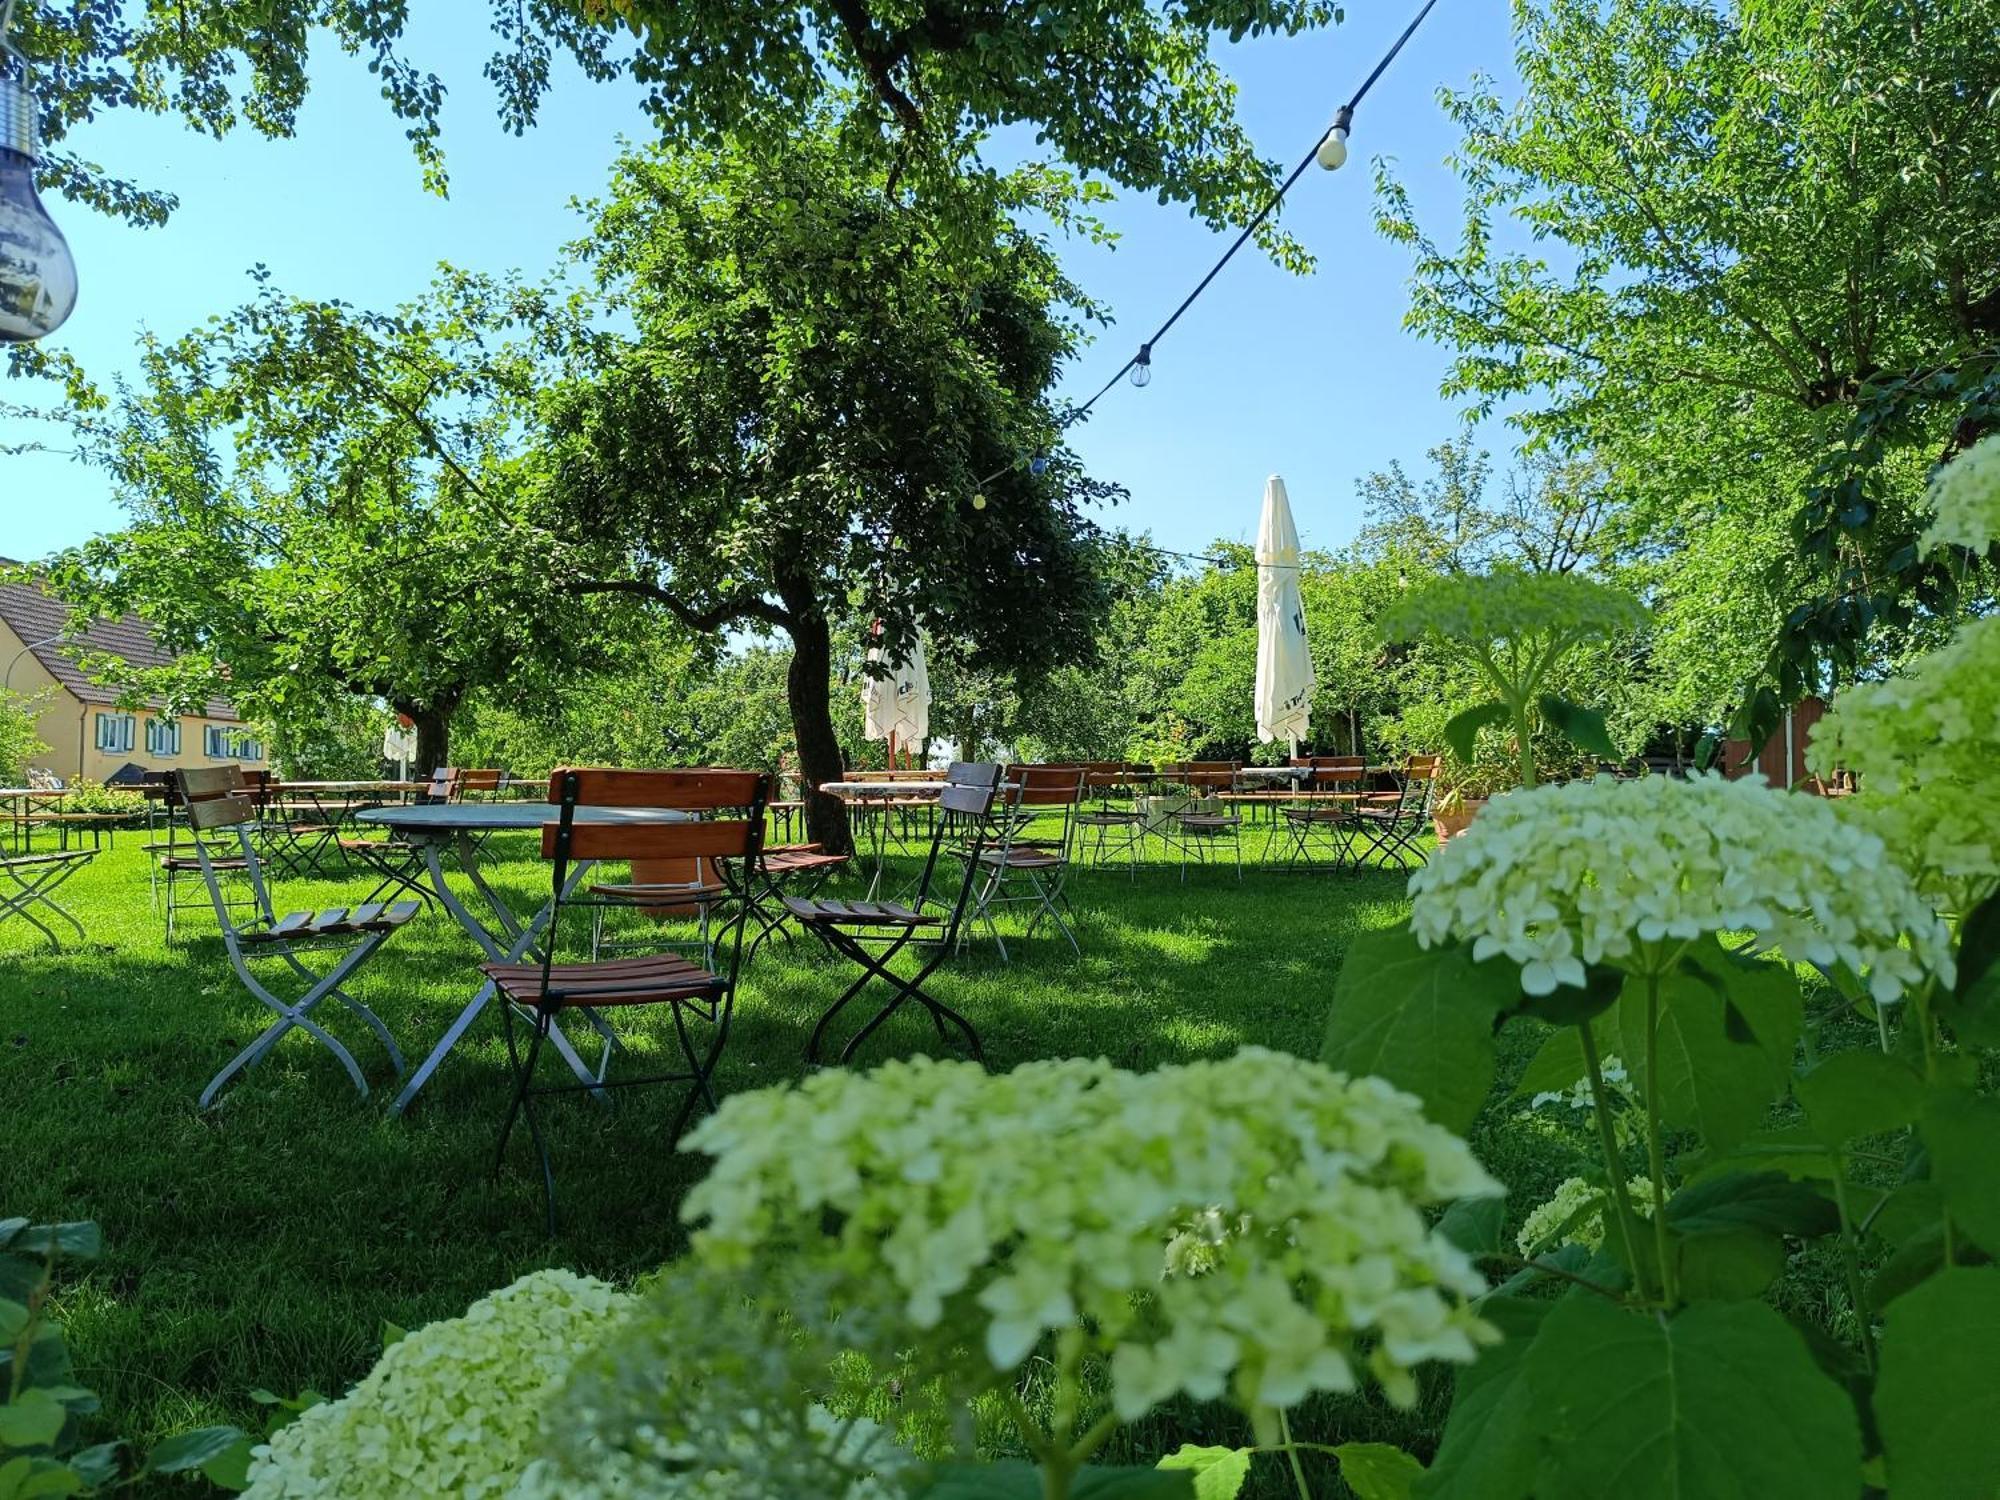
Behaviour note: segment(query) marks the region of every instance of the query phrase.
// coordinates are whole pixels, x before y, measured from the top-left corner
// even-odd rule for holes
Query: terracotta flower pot
[[[1466,830],[1485,803],[1485,799],[1464,799],[1456,810],[1434,812],[1433,823],[1438,843],[1441,847]]]

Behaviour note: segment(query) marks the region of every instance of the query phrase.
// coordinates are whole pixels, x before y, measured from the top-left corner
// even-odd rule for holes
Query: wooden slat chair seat
[[[41,933],[56,952],[63,946],[55,931],[42,918],[55,916],[68,924],[80,941],[87,940],[87,931],[77,917],[54,899],[56,891],[96,857],[95,848],[0,856],[0,924],[16,916]]]
[[[751,895],[750,916],[761,928],[746,955],[747,962],[766,941],[774,937],[791,938],[785,924],[797,922],[787,903],[792,899],[811,898],[827,881],[850,864],[850,856],[826,852],[817,842],[768,847],[761,862],[761,878]]]
[[[268,928],[238,930],[238,940],[247,943],[295,942],[317,938],[344,936],[359,932],[392,931],[413,919],[423,908],[416,900],[392,903],[363,903],[350,908],[337,908],[314,912],[294,912],[280,918]]]
[[[849,925],[895,927],[942,926],[944,918],[917,912],[896,901],[879,901],[799,898],[787,897],[784,903],[789,913],[802,924],[832,923]]]
[[[403,1057],[382,1020],[343,987],[383,943],[421,910],[419,903],[360,903],[355,906],[275,916],[256,843],[263,806],[240,766],[176,772],[176,789],[193,835],[192,848],[213,906],[232,968],[249,993],[279,1016],[217,1073],[200,1096],[200,1107],[207,1108],[228,1080],[264,1059],[286,1033],[298,1029],[327,1047],[344,1066],[360,1095],[367,1096],[369,1084],[349,1050],[314,1018],[314,1010],[330,996],[356,1015],[381,1042],[399,1079],[404,1069]],[[233,915],[240,903],[230,901],[220,882],[227,865],[240,862],[256,921],[240,926]],[[249,967],[252,957],[284,965],[296,980],[297,998],[288,1001]],[[240,853],[226,860],[213,851],[204,835],[218,839],[232,833]],[[316,970],[301,957],[338,948],[339,955],[328,968]]]
[[[484,964],[481,971],[510,1002],[501,1007],[515,1084],[496,1148],[496,1174],[517,1120],[525,1120],[539,1160],[550,1234],[556,1223],[554,1172],[534,1101],[552,1094],[658,1084],[686,1085],[669,1136],[677,1141],[698,1103],[716,1106],[712,1077],[729,1035],[750,902],[761,860],[771,778],[763,773],[715,769],[643,770],[557,768],[547,784],[552,818],[542,826],[542,857],[552,865],[550,913],[542,962]],[[654,953],[570,963],[555,963],[564,913],[576,906],[655,904],[659,894],[629,895],[650,885],[678,903],[705,883],[609,882],[616,894],[573,894],[572,866],[605,860],[626,862],[691,861],[714,871],[729,900],[697,903],[704,915],[717,903],[734,909],[717,936],[703,935],[704,964],[676,953]],[[685,1066],[633,1077],[608,1076],[617,1037],[596,1014],[603,1009],[666,1006]],[[605,1037],[596,1077],[538,1083],[535,1068],[563,1013],[580,1010]],[[578,818],[579,808],[636,809],[683,815],[672,821],[591,821]],[[691,1018],[713,1027],[704,1045],[689,1028]],[[524,1020],[529,1032],[525,1048],[517,1035]]]
[[[936,810],[928,854],[913,903],[852,901],[789,896],[783,899],[787,913],[826,947],[859,965],[862,974],[819,1016],[805,1050],[808,1064],[817,1064],[827,1034],[844,1009],[874,982],[884,984],[890,992],[875,1013],[844,1045],[839,1061],[850,1061],[864,1042],[906,1003],[926,1009],[941,1039],[950,1040],[947,1024],[956,1029],[974,1058],[983,1056],[977,1033],[968,1019],[924,990],[925,982],[955,949],[980,872],[978,857],[989,835],[1001,768],[996,763],[957,763],[945,773],[946,788],[931,803]],[[955,898],[948,907],[932,895],[947,839],[964,835],[962,873]],[[888,966],[905,947],[919,939],[931,945],[930,953],[913,977],[901,978]],[[884,945],[879,952],[870,950],[870,942]]]

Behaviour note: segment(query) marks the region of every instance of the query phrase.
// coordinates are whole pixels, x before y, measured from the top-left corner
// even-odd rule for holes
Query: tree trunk
[[[423,705],[392,702],[392,707],[413,721],[417,738],[415,759],[411,767],[412,776],[419,780],[428,779],[435,770],[448,766],[450,721],[459,699],[455,696]]]
[[[852,837],[845,804],[837,797],[817,791],[819,784],[840,781],[844,765],[831,711],[831,640],[827,621],[817,609],[792,609],[788,629],[794,648],[788,674],[788,697],[797,747],[808,838],[830,853],[852,854]]]

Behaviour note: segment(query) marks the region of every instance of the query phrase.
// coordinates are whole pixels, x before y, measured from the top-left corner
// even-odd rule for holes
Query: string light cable
[[[1354,112],[1433,9],[1438,0],[1427,0],[1354,93],[1337,111],[1329,128],[1319,137],[1191,291],[1128,360],[1084,402],[1071,408],[1058,422],[1059,432],[1084,418],[1098,402],[1128,375],[1136,388],[1150,383],[1153,351],[1241,249],[1280,206],[1289,192],[1314,162],[1332,172],[1346,162]],[[1019,459],[983,478],[973,499],[974,509],[985,509],[984,487],[1019,465]],[[1032,471],[1038,474],[1048,461],[1042,454],[1028,461]]]

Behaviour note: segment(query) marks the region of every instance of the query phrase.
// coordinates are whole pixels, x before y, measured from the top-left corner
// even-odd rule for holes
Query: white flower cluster
[[[1228,1059],[1132,1074],[1092,1060],[1038,1061],[997,1077],[972,1064],[914,1059],[864,1074],[824,1071],[797,1087],[733,1095],[688,1140],[717,1161],[685,1205],[699,1258],[716,1267],[806,1263],[838,1277],[848,1297],[892,1306],[913,1339],[983,1348],[988,1383],[1018,1368],[1045,1335],[1058,1330],[1109,1362],[1115,1411],[1127,1421],[1180,1391],[1202,1400],[1230,1396],[1247,1409],[1290,1407],[1312,1392],[1353,1389],[1355,1337],[1370,1341],[1369,1364],[1394,1400],[1415,1399],[1411,1367],[1427,1359],[1469,1361],[1489,1331],[1465,1304],[1485,1284],[1461,1251],[1428,1230],[1419,1205],[1501,1191],[1458,1139],[1425,1119],[1416,1100],[1375,1079],[1350,1079],[1298,1058],[1253,1048]],[[1168,1246],[1193,1225],[1212,1225],[1187,1273],[1168,1275]]]
[[[628,1307],[632,1299],[601,1282],[559,1270],[533,1273],[473,1304],[462,1316],[434,1323],[400,1338],[345,1398],[310,1408],[254,1452],[247,1495],[252,1500],[379,1500],[391,1496],[507,1497],[532,1455],[544,1400],[583,1350]]]
[[[815,1398],[834,1382],[837,1349],[815,1285],[808,1279],[743,1278],[679,1260],[665,1268],[629,1314],[577,1360],[567,1381],[544,1406],[541,1452],[508,1500],[887,1500],[905,1493],[918,1460],[880,1425],[858,1417],[838,1419]]]
[[[1594,1250],[1603,1244],[1607,1231],[1606,1215],[1610,1208],[1608,1190],[1573,1176],[1563,1181],[1549,1199],[1530,1212],[1517,1235],[1517,1244],[1524,1259],[1545,1254],[1572,1243]],[[1651,1219],[1650,1182],[1635,1179],[1626,1184],[1632,1207],[1641,1217]]]
[[[1953,969],[1949,933],[1877,837],[1841,818],[1824,799],[1770,789],[1754,778],[1732,781],[1705,774],[1691,778],[1594,779],[1518,791],[1490,802],[1468,832],[1454,839],[1411,879],[1413,931],[1424,946],[1470,940],[1476,959],[1502,953],[1522,966],[1522,988],[1531,996],[1585,983],[1587,964],[1645,966],[1704,934],[1744,933],[1795,962],[1848,965],[1885,1004],[1932,975],[1949,982]]]
[[[1946,645],[1915,660],[1897,677],[1844,690],[1812,733],[1807,760],[1823,774],[1840,767],[1858,774],[1861,790],[1846,803],[1857,820],[1880,836],[1938,899],[1959,909],[2000,880],[2000,770],[1994,748],[2000,744],[2000,616],[1965,624]]]
[[[1944,467],[1933,479],[1929,491],[1935,516],[1920,543],[1926,551],[1952,544],[1983,553],[2000,537],[2000,433],[1986,437]]]

